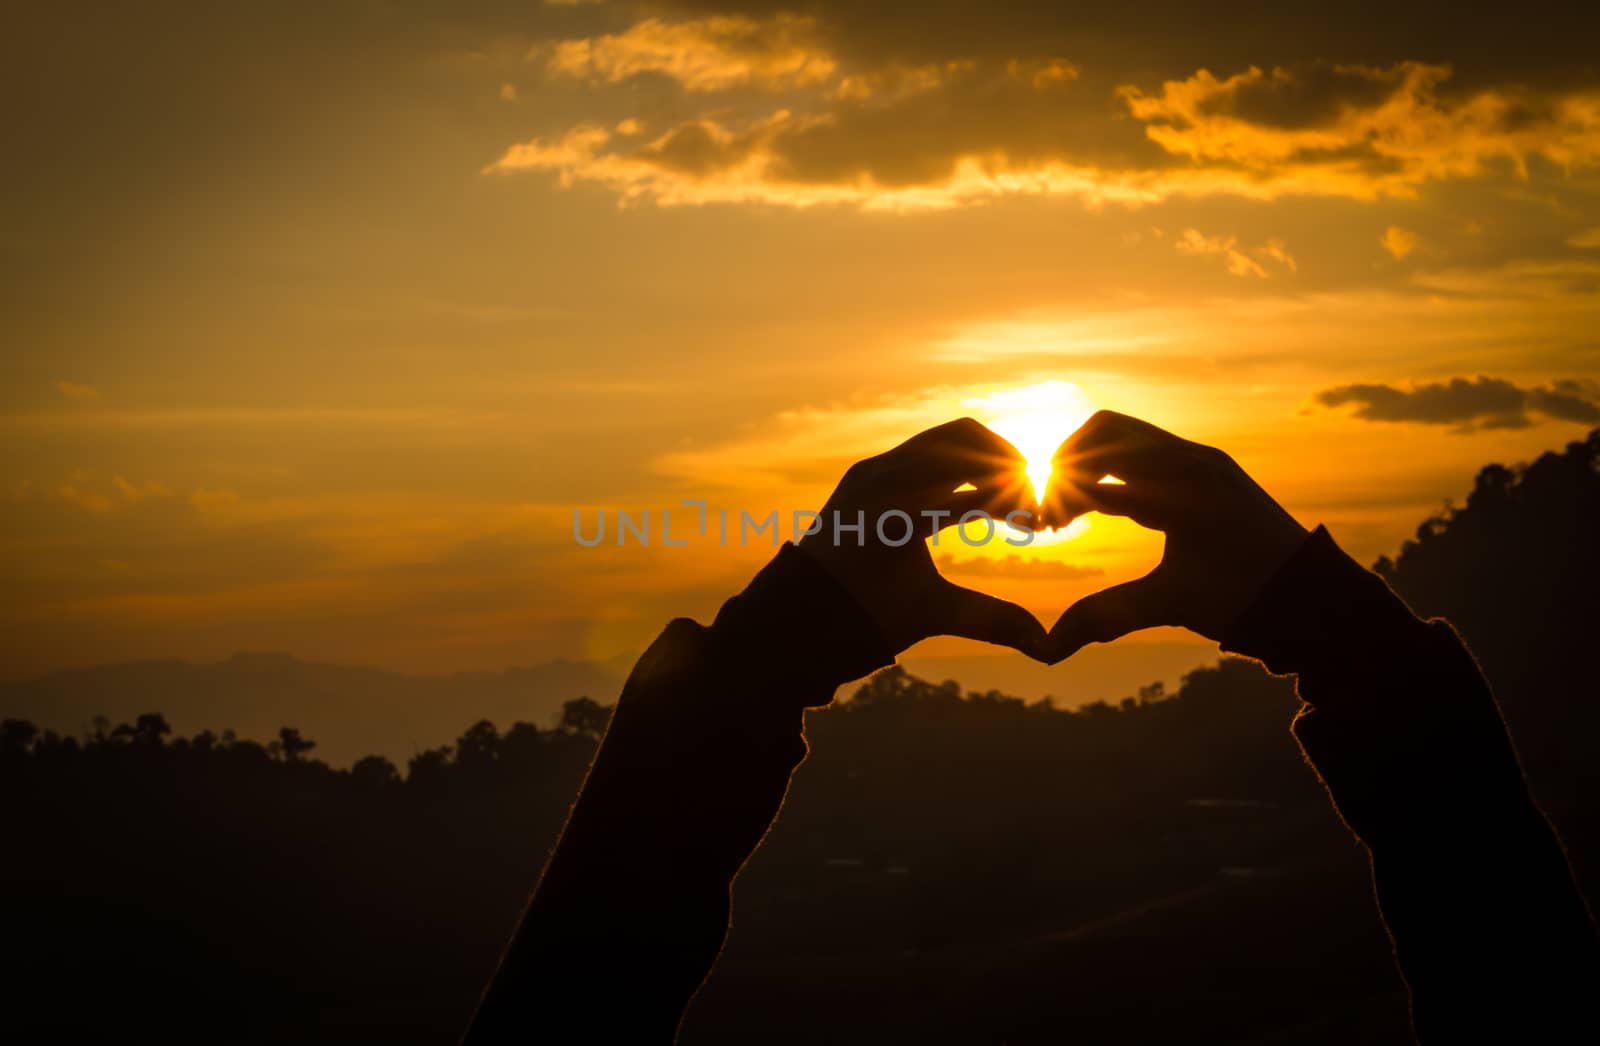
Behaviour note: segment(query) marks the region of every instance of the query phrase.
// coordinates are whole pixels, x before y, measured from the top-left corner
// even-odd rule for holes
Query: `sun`
[[[1047,381],[1039,383],[996,391],[984,396],[965,400],[963,404],[977,419],[1013,444],[1026,459],[1026,472],[1037,501],[1048,485],[1054,452],[1063,440],[1088,419],[1095,409],[1078,385],[1063,381]]]

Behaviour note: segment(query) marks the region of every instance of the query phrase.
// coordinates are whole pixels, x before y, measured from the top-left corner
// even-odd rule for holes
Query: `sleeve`
[[[837,686],[893,662],[893,655],[859,605],[805,553],[787,544],[741,594],[727,601],[709,628],[686,619],[673,620],[635,665],[559,842],[465,1038],[471,1044],[532,1041],[671,1042],[686,1007],[717,958],[728,930],[731,880],[760,842],[782,804],[791,774],[807,754],[802,729],[804,708],[828,704]]]
[[[1294,674],[1304,703],[1291,728],[1346,824],[1369,850],[1377,900],[1411,996],[1412,1024],[1420,1041],[1600,1041],[1594,998],[1600,986],[1600,943],[1555,833],[1531,799],[1501,715],[1478,666],[1450,624],[1418,619],[1380,578],[1356,564],[1320,526],[1223,637],[1223,650],[1261,660],[1275,674]]]

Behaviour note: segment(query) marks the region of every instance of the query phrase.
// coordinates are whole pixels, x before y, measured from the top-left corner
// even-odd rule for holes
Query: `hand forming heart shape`
[[[800,543],[871,615],[896,653],[933,635],[955,635],[1007,646],[1052,665],[1092,642],[1108,642],[1136,630],[1162,625],[1183,626],[1215,641],[1308,535],[1306,531],[1222,451],[1183,439],[1138,419],[1101,410],[1068,438],[1054,455],[1051,480],[1039,507],[1030,498],[1022,456],[1011,444],[969,417],[930,429],[887,452],[852,465],[824,507],[823,520],[872,521],[844,542],[835,528],[808,535]],[[1090,511],[1125,516],[1166,536],[1162,559],[1149,575],[1087,595],[1067,609],[1048,633],[1036,618],[1016,604],[951,583],[938,573],[924,539],[974,509],[995,517],[1042,508],[1040,524],[1057,528]],[[903,534],[885,534],[884,519],[903,519]],[[1108,474],[1123,482],[1099,483]]]

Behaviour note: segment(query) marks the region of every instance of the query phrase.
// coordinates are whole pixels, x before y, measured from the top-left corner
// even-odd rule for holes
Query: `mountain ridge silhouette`
[[[240,737],[266,741],[288,724],[317,742],[317,756],[333,766],[345,766],[372,753],[403,763],[413,754],[455,738],[463,723],[485,718],[508,724],[518,720],[551,726],[565,701],[584,695],[606,705],[614,702],[635,653],[601,661],[562,659],[494,671],[418,674],[304,659],[278,651],[239,651],[222,660],[148,659],[58,670],[32,679],[0,684],[0,717],[30,720],[44,728],[75,736],[91,729],[95,717],[127,723],[155,709],[180,733],[232,730]]]

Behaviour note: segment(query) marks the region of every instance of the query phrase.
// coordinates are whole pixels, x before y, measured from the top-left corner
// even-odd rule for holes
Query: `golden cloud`
[[[150,497],[169,497],[170,491],[162,484],[153,480],[148,480],[142,484],[135,484],[118,475],[113,477],[113,484],[124,498],[131,503],[136,503]]]
[[[599,83],[617,83],[641,74],[654,73],[675,79],[691,92],[711,92],[746,86],[771,90],[818,84],[833,77],[838,64],[818,40],[816,20],[805,16],[781,14],[760,20],[740,15],[717,16],[674,23],[651,17],[635,24],[622,33],[557,42],[546,64],[551,73]]]
[[[1179,252],[1194,255],[1217,255],[1221,257],[1228,272],[1239,277],[1252,276],[1265,279],[1269,276],[1261,261],[1275,262],[1292,273],[1297,271],[1297,265],[1282,239],[1269,239],[1265,244],[1248,250],[1240,247],[1236,237],[1207,236],[1192,228],[1187,228],[1173,244]]]
[[[239,503],[240,499],[237,493],[229,489],[210,490],[202,488],[195,490],[190,496],[189,501],[192,506],[201,513],[214,513],[230,509]]]
[[[1147,95],[1134,86],[1120,89],[1132,115],[1147,124],[1146,135],[1167,152],[1199,164],[1231,164],[1261,181],[1291,191],[1328,192],[1368,199],[1381,195],[1412,196],[1426,180],[1483,176],[1498,162],[1526,179],[1529,160],[1538,157],[1567,170],[1600,162],[1600,91],[1549,96],[1520,89],[1487,89],[1461,97],[1445,97],[1439,89],[1452,74],[1448,66],[1403,61],[1386,69],[1355,65],[1318,65],[1300,72],[1255,68],[1221,80],[1205,69],[1185,80],[1165,82],[1159,95]]]
[[[969,59],[958,59],[939,63],[931,63],[909,67],[894,65],[882,70],[860,72],[842,76],[833,90],[832,97],[839,101],[900,100],[939,88],[954,76],[972,72],[976,69],[976,62]]]
[[[689,89],[803,87],[783,109],[748,112],[727,104],[679,122],[648,140],[588,122],[508,148],[485,172],[549,171],[565,188],[582,182],[606,187],[627,203],[650,202],[664,206],[747,202],[798,208],[831,204],[892,212],[949,208],[1007,196],[1069,196],[1095,207],[1108,203],[1137,206],[1179,197],[1230,195],[1269,200],[1291,194],[1370,199],[1413,196],[1429,180],[1508,174],[1526,179],[1535,159],[1568,171],[1600,164],[1600,90],[1540,93],[1522,87],[1447,93],[1448,67],[1408,61],[1386,67],[1314,65],[1295,70],[1252,68],[1222,80],[1204,69],[1151,95],[1132,85],[1117,89],[1138,136],[1083,94],[1077,67],[1061,58],[984,64],[969,60],[848,71],[811,40],[816,27],[806,19],[730,19],[667,24],[650,19],[617,36],[565,42],[557,48],[553,69],[607,83],[648,69],[669,75]],[[1285,251],[1269,246],[1261,254],[1241,253],[1229,268],[1249,275],[1264,257],[1294,268]]]
[[[94,513],[103,513],[109,511],[112,506],[111,500],[105,495],[86,490],[72,482],[61,484],[58,493],[63,500]]]
[[[927,180],[896,184],[867,168],[836,180],[798,178],[793,168],[793,142],[811,130],[835,125],[838,119],[830,114],[804,115],[783,109],[738,128],[708,117],[687,121],[637,148],[602,126],[582,124],[553,139],[538,138],[512,147],[482,171],[490,175],[532,170],[553,173],[562,187],[591,182],[616,192],[623,203],[652,202],[660,206],[753,203],[799,208],[844,204],[870,211],[906,212],[945,209],[1006,196],[1072,196],[1094,207],[1109,202],[1134,206],[1155,203],[1173,194],[1204,195],[1225,190],[1238,180],[1205,172],[1104,171],[1091,165],[1057,161],[1034,162],[1018,167],[1003,151],[946,156],[944,174]]]
[[[1381,246],[1397,260],[1404,260],[1415,248],[1418,242],[1418,236],[1413,232],[1400,227],[1391,225],[1387,227],[1380,241]]]

